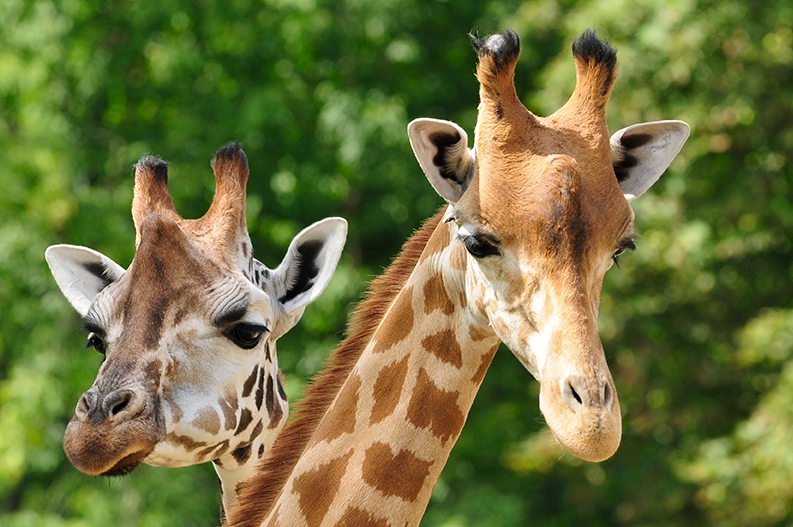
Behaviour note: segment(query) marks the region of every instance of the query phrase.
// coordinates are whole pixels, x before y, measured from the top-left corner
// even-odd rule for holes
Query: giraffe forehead
[[[151,221],[147,218],[141,231],[141,238],[136,255],[128,271],[123,277],[100,294],[86,318],[105,330],[109,337],[117,336],[121,344],[126,343],[138,349],[152,349],[158,346],[164,332],[177,334],[192,327],[221,326],[241,319],[253,304],[261,304],[267,297],[237,270],[226,269],[209,254],[189,239],[175,222],[165,219]]]
[[[620,190],[610,165],[603,168],[593,168],[597,163],[589,164],[580,162],[570,156],[554,154],[547,157],[528,155],[521,159],[506,160],[504,165],[480,163],[479,182],[470,196],[466,193],[459,206],[464,215],[479,224],[506,245],[515,247],[539,257],[546,255],[557,258],[566,252],[573,251],[576,258],[584,258],[589,247],[599,247],[609,251],[632,223],[633,212]]]
[[[578,208],[583,215],[582,219],[593,219],[594,229],[614,217],[620,225],[631,214],[627,202],[621,192],[611,162],[611,150],[607,126],[604,119],[579,120],[569,112],[558,112],[548,118],[536,117],[532,119],[499,119],[488,113],[480,114],[476,138],[478,183],[471,208],[494,222],[501,218],[503,226],[520,225],[533,219],[556,215],[563,208],[573,213]],[[516,111],[528,111],[519,103]],[[572,194],[576,200],[564,199]]]

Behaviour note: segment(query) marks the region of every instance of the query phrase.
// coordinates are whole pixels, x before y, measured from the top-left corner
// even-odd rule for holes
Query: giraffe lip
[[[123,476],[132,472],[149,454],[152,450],[141,450],[127,455],[122,458],[109,469],[101,474],[104,476]]]

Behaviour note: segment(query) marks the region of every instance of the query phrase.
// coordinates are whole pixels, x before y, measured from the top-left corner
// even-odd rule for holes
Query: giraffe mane
[[[346,338],[329,356],[322,371],[307,385],[304,396],[296,406],[295,416],[279,434],[272,448],[261,461],[256,475],[248,481],[240,494],[239,505],[230,512],[228,527],[258,527],[271,509],[317,427],[354,367],[395,298],[401,290],[417,263],[431,235],[441,221],[444,208],[426,221],[404,244],[401,251],[384,273],[372,281],[363,299],[353,313]]]

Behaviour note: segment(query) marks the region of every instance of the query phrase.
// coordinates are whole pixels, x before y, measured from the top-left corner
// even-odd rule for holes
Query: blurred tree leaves
[[[335,280],[294,330],[279,341],[279,356],[293,397],[341,337],[348,313],[367,280],[379,273],[411,231],[441,203],[417,168],[404,131],[408,120],[423,116],[455,120],[472,134],[476,116],[475,58],[465,33],[472,30],[485,34],[511,26],[521,34],[522,52],[516,75],[517,90],[531,110],[547,115],[566,100],[575,82],[569,42],[588,26],[619,48],[620,73],[608,111],[612,131],[639,121],[680,118],[692,125],[692,137],[662,181],[635,202],[639,248],[606,276],[599,324],[624,413],[624,439],[616,457],[599,465],[581,463],[562,453],[544,427],[537,403],[538,386],[504,348],[497,355],[429,507],[424,525],[445,527],[543,525],[787,525],[791,523],[791,358],[792,233],[793,65],[793,6],[780,0],[766,2],[686,0],[535,1],[297,0],[162,1],[4,0],[0,3],[0,353],[0,515],[3,525],[217,525],[217,479],[209,466],[172,470],[143,467],[127,478],[109,481],[80,475],[66,461],[59,443],[77,398],[92,383],[100,357],[83,349],[79,320],[58,292],[42,258],[50,243],[85,244],[127,266],[134,252],[134,233],[129,215],[132,182],[130,166],[145,152],[160,155],[171,163],[171,189],[178,209],[188,218],[203,215],[214,190],[208,162],[217,148],[232,139],[243,142],[251,167],[248,219],[257,257],[274,268],[294,233],[326,215],[342,215],[350,221],[350,237]]]

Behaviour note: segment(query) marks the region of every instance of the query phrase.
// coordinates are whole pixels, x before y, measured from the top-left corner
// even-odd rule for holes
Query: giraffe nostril
[[[579,412],[589,408],[592,403],[588,386],[585,379],[575,373],[567,376],[563,381],[561,398],[565,405],[574,412]]]
[[[582,404],[582,400],[580,396],[576,391],[573,385],[570,382],[569,387],[572,395],[579,404]]]
[[[132,405],[136,398],[134,392],[129,390],[118,390],[107,395],[102,405],[109,419],[124,417],[125,413],[131,413]]]
[[[129,403],[129,399],[124,399],[113,407],[110,412],[111,415],[115,415],[119,413],[125,409],[128,405]]]
[[[89,414],[96,405],[97,401],[97,397],[95,393],[89,391],[84,393],[80,398],[78,402],[77,406],[75,410],[75,414],[79,417],[83,417]]]
[[[606,406],[607,407],[611,405],[612,399],[612,391],[609,384],[607,382],[604,387],[603,396],[604,406]]]

